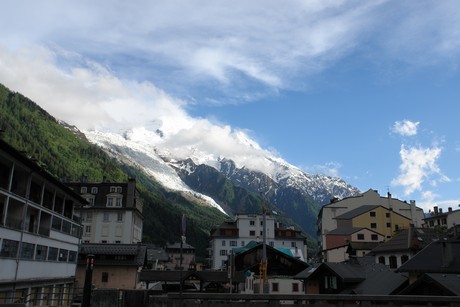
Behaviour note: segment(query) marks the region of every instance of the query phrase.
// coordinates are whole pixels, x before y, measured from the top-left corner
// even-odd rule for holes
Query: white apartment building
[[[283,249],[290,252],[293,256],[303,261],[306,257],[307,253],[306,237],[301,234],[301,231],[296,230],[292,227],[286,227],[275,220],[274,216],[268,215],[265,217],[266,223],[265,228],[263,224],[263,215],[259,215],[237,214],[233,220],[227,221],[222,224],[218,228],[211,231],[211,238],[209,250],[210,266],[213,269],[224,269],[226,264],[227,259],[233,248],[242,247],[246,246],[250,241],[262,242],[264,230],[266,231],[266,244],[278,249]]]
[[[328,204],[322,207],[318,215],[317,225],[318,235],[321,241],[319,242],[321,251],[329,248],[327,245],[326,235],[333,230],[337,228],[337,221],[335,218],[357,208],[368,205],[381,206],[412,220],[412,224],[416,227],[421,227],[424,221],[424,214],[423,209],[415,206],[415,201],[406,202],[398,199],[392,198],[389,192],[386,197],[381,197],[377,191],[371,189],[359,195],[342,199],[334,199]]]
[[[81,208],[81,215],[83,228],[82,239],[82,243],[121,244],[135,244],[142,241],[143,219],[143,206],[140,194],[136,187],[136,180],[130,177],[127,182],[110,182],[104,179],[102,182],[94,183],[87,182],[86,178],[83,176],[79,182],[71,182],[65,183],[88,202],[88,205]]]
[[[28,306],[41,305],[69,305],[73,294],[78,249],[80,240],[81,227],[76,209],[84,204],[86,201],[24,155],[0,139],[0,304],[23,303]]]

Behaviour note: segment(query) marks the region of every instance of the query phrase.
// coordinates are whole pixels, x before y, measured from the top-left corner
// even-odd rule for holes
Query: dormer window
[[[91,190],[91,194],[97,194],[98,192],[98,188],[96,187],[92,187]]]
[[[81,187],[80,193],[83,194],[87,193],[87,187]]]
[[[111,186],[110,189],[110,193],[122,193],[122,187],[116,186]]]

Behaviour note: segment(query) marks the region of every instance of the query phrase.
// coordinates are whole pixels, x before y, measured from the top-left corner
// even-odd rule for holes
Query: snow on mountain
[[[341,179],[317,174],[308,174],[278,157],[272,153],[261,148],[242,131],[230,132],[225,130],[227,139],[219,143],[219,138],[213,138],[211,130],[207,136],[193,136],[193,130],[188,131],[191,136],[187,136],[187,131],[180,131],[172,135],[167,134],[153,122],[151,126],[143,127],[138,127],[123,131],[111,132],[89,131],[85,132],[86,137],[92,142],[101,146],[120,159],[138,166],[167,188],[198,196],[207,202],[223,211],[221,207],[209,197],[198,193],[189,188],[179,177],[174,167],[178,167],[175,162],[187,159],[191,159],[196,165],[204,164],[223,172],[223,161],[227,159],[233,161],[237,169],[246,169],[262,173],[280,185],[296,189],[311,197],[320,204],[327,203],[331,197],[343,197],[358,193],[359,190],[349,185]],[[207,139],[215,140],[216,144],[211,144]],[[233,142],[229,147],[227,142]],[[226,174],[229,179],[230,174]]]

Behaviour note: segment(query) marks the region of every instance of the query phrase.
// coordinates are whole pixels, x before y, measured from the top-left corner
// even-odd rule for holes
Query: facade
[[[95,288],[102,289],[136,289],[140,287],[139,280],[139,273],[146,264],[146,246],[142,244],[87,244],[83,243],[79,251],[78,264],[76,278],[77,288],[80,292],[84,285],[85,277],[87,266],[87,255],[94,255],[94,262],[92,276],[92,284]]]
[[[318,222],[317,228],[318,232],[320,250],[327,250],[328,248],[326,240],[326,235],[331,231],[339,227],[337,217],[341,216],[348,212],[363,206],[371,206],[382,207],[394,213],[409,219],[411,224],[412,224],[420,228],[423,223],[424,215],[423,210],[415,206],[415,201],[410,201],[410,203],[393,198],[389,192],[386,197],[381,197],[377,191],[371,189],[357,196],[349,197],[340,200],[336,199],[332,199],[330,203],[322,207],[318,215]],[[371,222],[366,220],[358,222],[355,227],[365,227],[383,234],[387,233],[387,231],[379,231],[373,227],[369,227]],[[392,226],[390,227],[394,232],[396,224],[390,219],[379,226],[386,226],[388,222]]]
[[[358,256],[360,257],[365,255],[380,242],[384,241],[384,236],[367,228],[355,227],[341,227],[333,230],[326,235],[326,242],[329,247],[328,250],[324,252],[326,262],[340,262],[348,260],[350,256],[350,249],[352,249],[352,256]]]
[[[388,266],[392,269],[395,269],[399,267],[414,256],[425,247],[431,243],[440,239],[440,233],[433,229],[409,227],[411,228],[401,230],[400,232],[387,241],[374,248],[371,252],[375,257],[375,261]]]
[[[142,241],[143,217],[142,213],[143,209],[142,199],[139,192],[136,188],[136,180],[130,177],[127,182],[111,182],[104,180],[98,183],[91,183],[87,182],[86,178],[82,177],[80,182],[66,182],[66,185],[82,196],[89,204],[81,208],[81,213],[83,229],[82,238],[83,243],[124,244],[135,244]]]
[[[166,270],[195,270],[195,248],[187,243],[183,243],[181,248],[181,243],[173,243],[171,244],[167,244],[165,251],[169,258],[169,260],[164,266]],[[181,264],[181,253],[182,255],[182,267]]]
[[[432,212],[431,209],[423,221],[425,222],[424,227],[433,228],[439,228],[450,229],[456,225],[460,225],[460,209],[457,210],[453,210],[452,207],[449,207],[447,212],[442,212],[444,211],[436,206],[435,205]]]
[[[77,208],[85,204],[85,200],[21,153],[0,139],[0,304],[7,303],[24,303],[29,306],[38,305],[68,305],[72,297],[77,259],[77,255],[81,232],[81,226]]]
[[[265,228],[265,234],[266,244],[272,247],[289,249],[292,254],[301,260],[304,260],[307,254],[306,237],[302,235],[300,231],[296,230],[292,227],[287,227],[275,221],[274,217],[270,215],[265,216],[266,226],[264,229],[263,220],[263,215],[258,215],[238,214],[234,219],[225,222],[217,228],[211,231],[211,238],[209,251],[210,265],[211,269],[221,269],[225,268],[228,256],[234,248],[246,246],[249,242],[253,241],[262,242]]]

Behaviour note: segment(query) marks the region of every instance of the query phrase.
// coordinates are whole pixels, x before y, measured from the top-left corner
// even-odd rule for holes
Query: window
[[[409,260],[409,257],[406,255],[402,255],[401,258],[401,264],[403,264]]]
[[[21,245],[21,250],[20,257],[24,259],[33,259],[34,255],[35,247],[35,245],[30,243],[22,242]]]
[[[220,251],[220,255],[223,256],[227,255],[227,250],[223,249],[221,250]]]
[[[86,221],[92,221],[92,212],[91,211],[87,211],[86,214]]]
[[[299,284],[297,283],[293,283],[292,286],[292,292],[299,292]]]
[[[380,264],[384,264],[385,266],[385,257],[384,256],[380,256],[378,259],[378,261]]]
[[[443,218],[442,221],[442,225],[446,225],[447,223],[447,222],[446,218]]]
[[[226,241],[224,239],[222,242],[222,246],[226,246]]]
[[[107,240],[101,240],[101,243],[106,244],[107,242]]]
[[[371,225],[371,229],[372,227],[373,229],[377,228],[377,224],[375,223],[371,223],[370,227]]]
[[[116,201],[115,206],[118,207],[122,207],[122,199],[120,198],[116,198]]]
[[[56,261],[58,256],[58,248],[50,247],[48,251],[48,261]]]
[[[87,187],[81,187],[80,193],[83,194],[87,193]]]
[[[253,230],[249,231],[249,236],[255,236],[255,232],[256,231]]]
[[[271,247],[274,247],[274,242],[272,241],[270,241],[269,244]]]
[[[108,272],[102,272],[101,277],[101,282],[107,283],[108,282],[108,278],[109,276]]]
[[[115,193],[116,191],[116,187],[112,186],[110,188],[110,193]]]
[[[0,252],[0,256],[5,257],[16,257],[18,249],[19,243],[18,241],[9,240],[7,239],[3,239],[3,241],[2,248]]]
[[[245,241],[241,241],[241,246],[244,247],[245,245]]]
[[[98,188],[96,187],[92,187],[91,190],[91,194],[97,194],[98,192]]]
[[[291,247],[296,247],[296,242],[291,242]]]
[[[118,212],[117,215],[117,220],[118,222],[122,222],[123,220],[123,212]]]
[[[91,226],[87,225],[86,227],[85,225],[85,233],[90,233],[91,231]]]
[[[16,255],[18,251],[19,242],[17,241],[10,240],[6,239],[3,239],[2,249],[0,253],[0,256],[5,257],[16,257]]]
[[[390,213],[386,212],[388,213],[385,213],[386,218],[390,218]]]
[[[324,279],[324,285],[325,289],[337,289],[337,280],[336,276],[325,276]]]
[[[114,242],[117,244],[120,244],[122,242],[118,240]]]
[[[272,285],[272,292],[278,292],[279,290],[279,283],[275,282],[273,282]]]
[[[389,228],[391,228],[391,223],[386,223],[386,227]]]
[[[370,213],[370,217],[376,217],[376,212],[372,211]]]
[[[109,207],[113,207],[114,204],[113,199],[112,197],[108,197],[107,199],[107,203],[106,206]]]
[[[358,234],[357,237],[358,240],[364,240],[364,234]]]
[[[39,245],[37,245],[35,253],[35,260],[46,260],[47,250],[47,246]]]
[[[255,221],[254,220],[250,220],[250,226],[255,226]]]
[[[230,240],[230,246],[237,246],[237,241],[232,240],[231,242]]]
[[[432,227],[434,227],[434,222],[432,219],[430,222],[429,220],[429,225]]]
[[[260,221],[260,226],[263,226],[263,221]]]
[[[77,259],[77,252],[75,251],[69,251],[69,253],[68,262],[75,263]]]
[[[121,187],[117,187],[117,193],[122,193],[122,188]]]
[[[371,240],[376,241],[378,240],[378,235],[376,234],[371,234]]]
[[[103,215],[103,222],[109,222],[109,213],[108,212],[104,212]]]
[[[397,268],[397,260],[396,256],[393,255],[389,257],[389,262],[390,268]]]
[[[59,256],[58,260],[62,262],[66,262],[68,258],[68,250],[62,249],[60,249],[59,252]]]

